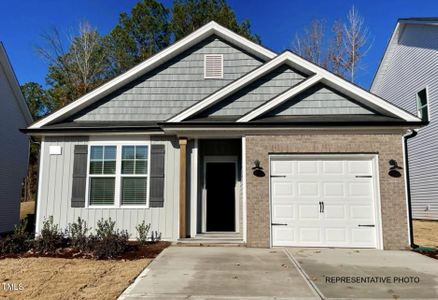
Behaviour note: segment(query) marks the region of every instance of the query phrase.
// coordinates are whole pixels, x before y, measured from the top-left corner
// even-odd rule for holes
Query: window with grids
[[[90,205],[113,205],[115,200],[116,167],[116,146],[91,146],[90,150],[89,183],[89,199]]]
[[[121,180],[121,205],[145,205],[147,198],[148,168],[148,146],[142,145],[137,145],[133,146],[122,146]]]
[[[429,120],[428,107],[427,91],[425,88],[417,93],[417,114],[422,120],[427,121]]]

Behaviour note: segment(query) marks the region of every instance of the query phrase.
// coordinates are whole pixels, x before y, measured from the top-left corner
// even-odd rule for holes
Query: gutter
[[[410,233],[409,231],[410,237],[410,246],[414,249],[418,248],[419,246],[418,245],[414,243],[413,221],[412,214],[411,196],[410,179],[409,166],[408,151],[408,139],[414,138],[419,133],[413,129],[411,133],[404,136],[404,150],[405,158],[404,156],[405,164],[406,188],[407,195],[406,196],[407,198],[409,223]]]

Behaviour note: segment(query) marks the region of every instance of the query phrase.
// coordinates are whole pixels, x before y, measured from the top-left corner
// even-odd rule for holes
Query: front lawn
[[[135,260],[103,260],[81,259],[71,259],[40,257],[30,257],[28,258],[12,258],[0,259],[0,299],[13,299],[116,299],[152,260],[147,258]],[[17,291],[11,290],[15,288]]]

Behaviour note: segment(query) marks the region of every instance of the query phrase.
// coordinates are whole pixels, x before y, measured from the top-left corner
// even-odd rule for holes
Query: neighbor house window
[[[148,161],[148,146],[122,146],[122,156],[121,201],[122,205],[131,205],[146,204],[147,193]]]
[[[128,206],[137,205],[146,206],[148,199],[149,145],[141,144],[127,144],[119,142],[109,145],[91,145],[89,153],[88,194],[90,206]]]
[[[218,79],[223,78],[223,55],[221,54],[209,54],[204,56],[204,78],[209,79]]]
[[[92,146],[90,149],[90,164],[89,168],[90,178],[89,184],[90,188],[89,196],[90,200],[90,205],[113,205],[115,198],[116,164],[116,146]]]
[[[427,92],[426,88],[417,93],[417,114],[422,120],[427,121],[429,120],[428,105]]]

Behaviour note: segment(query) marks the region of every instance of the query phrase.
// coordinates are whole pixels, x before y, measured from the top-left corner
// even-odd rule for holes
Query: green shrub
[[[30,235],[26,231],[27,224],[27,220],[25,219],[20,221],[20,223],[14,226],[14,233],[0,240],[0,254],[16,254],[24,252],[29,250],[31,243]]]
[[[68,224],[68,228],[67,231],[68,235],[71,240],[71,245],[73,249],[80,251],[88,251],[93,247],[92,243],[93,237],[88,232],[92,229],[87,227],[86,221],[78,217],[77,222],[72,223]]]
[[[44,220],[42,229],[40,234],[35,241],[35,249],[39,252],[47,253],[52,254],[59,248],[63,247],[66,243],[66,239],[64,237],[57,224],[54,224],[53,220],[53,216],[48,217],[50,218]]]
[[[94,249],[94,253],[96,257],[101,258],[113,258],[118,256],[122,254],[126,251],[127,247],[127,242],[129,238],[129,235],[127,231],[121,231],[115,229],[115,223],[110,217],[107,221],[102,219],[98,221],[96,231],[96,241]]]
[[[137,241],[142,245],[146,244],[147,240],[147,238],[151,225],[152,224],[147,224],[147,226],[144,220],[142,223],[137,225],[136,227],[137,233]]]

